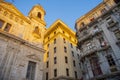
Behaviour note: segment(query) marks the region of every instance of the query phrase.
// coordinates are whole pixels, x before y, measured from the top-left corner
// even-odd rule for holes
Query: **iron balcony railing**
[[[105,42],[105,44],[103,46],[102,44],[98,46],[96,45],[92,46],[90,49],[84,50],[82,52],[80,60],[81,58],[81,60],[85,58],[85,57],[95,53],[101,51],[108,49],[110,46],[109,44]]]
[[[93,36],[94,36],[99,33],[102,32],[102,29],[98,28],[97,29],[91,30],[85,30],[81,32],[78,32],[77,34],[78,42],[81,42],[86,40],[92,37]]]

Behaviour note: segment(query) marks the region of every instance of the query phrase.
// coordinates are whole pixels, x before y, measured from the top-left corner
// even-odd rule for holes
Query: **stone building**
[[[29,13],[28,17],[24,16],[15,6],[10,3],[4,1],[0,1],[0,80],[42,80],[43,72],[43,55],[45,51],[44,50],[42,46],[43,46],[43,44],[44,34],[46,30],[45,25],[46,27],[46,24],[44,20],[45,11],[44,10],[40,5],[35,5],[31,10]]]
[[[44,47],[46,51],[44,58],[44,75],[43,80],[80,80],[81,78],[80,64],[79,57],[79,53],[80,53],[78,49],[77,50],[76,45],[77,41],[75,37],[75,32],[74,32],[64,23],[60,20],[58,20],[54,22],[47,30],[44,36]]]
[[[76,24],[75,26],[76,30],[76,34],[78,41],[78,47],[80,50],[80,54],[81,68],[84,80],[120,80],[120,0],[105,0],[93,9],[83,16],[76,20]]]

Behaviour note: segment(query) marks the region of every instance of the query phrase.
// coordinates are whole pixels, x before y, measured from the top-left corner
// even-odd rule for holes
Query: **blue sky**
[[[28,15],[28,13],[33,6],[37,4],[40,4],[45,10],[46,11],[45,20],[47,24],[47,28],[51,26],[49,25],[51,25],[58,19],[60,19],[66,24],[73,30],[75,31],[74,27],[75,23],[76,20],[89,11],[103,1],[103,0],[7,0],[5,1],[11,2],[15,5],[18,9],[19,10],[26,16]],[[13,2],[11,1],[15,1]]]

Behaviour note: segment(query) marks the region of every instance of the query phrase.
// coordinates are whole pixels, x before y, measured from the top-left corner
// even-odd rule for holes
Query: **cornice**
[[[30,24],[30,20],[27,19],[26,16],[25,16],[18,10],[17,9],[15,6],[10,3],[2,2],[9,6],[11,6],[18,14],[19,12],[19,15],[17,14],[13,11],[12,11],[9,9],[1,5],[0,6],[2,8],[6,10],[7,11],[8,11],[14,15],[18,16],[20,18]]]
[[[77,45],[77,42],[73,41],[70,39],[69,38],[69,37],[64,35],[63,33],[59,32],[57,33],[48,40],[46,40],[48,41],[43,44],[46,45],[50,42],[54,40],[56,38],[60,36],[58,35],[62,35],[63,37],[63,38],[67,39],[67,40],[75,45]],[[75,38],[75,37],[74,36],[74,38]]]
[[[33,17],[33,19],[42,24],[45,26],[46,26],[46,22],[36,17],[32,16],[28,18],[32,19]]]
[[[46,13],[42,6],[37,4],[38,5],[33,6],[31,10],[30,10],[28,14],[30,14],[33,9],[37,7],[38,8],[44,12],[44,15],[46,15]]]
[[[75,34],[75,32],[70,29],[66,24],[59,19],[55,21],[47,30],[45,34],[45,37],[53,32],[54,32],[54,31],[56,28],[60,28],[64,30],[64,31],[69,33],[70,35],[74,36]]]
[[[7,32],[0,30],[0,34],[12,39],[14,39],[16,41],[20,42],[22,44],[35,49],[43,52],[44,54],[45,50],[34,45],[21,38],[18,37]]]

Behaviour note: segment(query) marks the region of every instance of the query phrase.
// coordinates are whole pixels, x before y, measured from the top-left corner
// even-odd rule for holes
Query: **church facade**
[[[43,72],[43,56],[45,51],[44,50],[42,46],[43,46],[43,42],[44,36],[43,36],[46,30],[45,25],[46,27],[46,24],[44,20],[45,11],[44,10],[40,5],[35,5],[31,10],[29,13],[28,17],[24,16],[15,6],[10,3],[2,1],[0,3],[0,80],[42,80]]]

